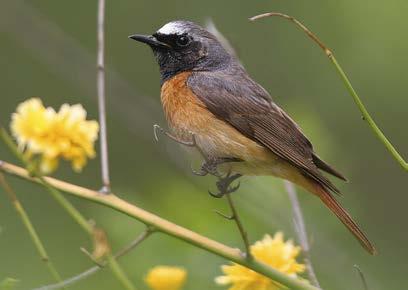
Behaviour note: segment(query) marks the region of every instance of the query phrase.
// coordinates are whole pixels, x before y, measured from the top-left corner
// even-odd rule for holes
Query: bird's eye
[[[176,44],[181,47],[187,46],[190,42],[190,38],[188,36],[184,35],[180,36],[176,39]]]

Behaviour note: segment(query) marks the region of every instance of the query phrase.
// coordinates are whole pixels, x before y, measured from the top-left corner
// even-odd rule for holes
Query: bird
[[[237,186],[233,187],[231,183],[242,176],[273,176],[292,182],[318,197],[340,220],[370,254],[376,254],[376,249],[359,226],[337,200],[334,194],[340,194],[339,190],[321,171],[347,182],[343,174],[321,159],[314,150],[313,146],[300,127],[283,109],[276,104],[268,92],[250,77],[236,56],[227,50],[214,35],[194,22],[183,20],[175,20],[167,23],[151,35],[133,34],[129,38],[150,46],[159,66],[161,79],[161,101],[170,132],[163,132],[174,140],[184,145],[196,147],[204,160],[199,171],[194,172],[199,175],[213,174],[219,178],[217,185],[219,192],[212,195],[219,197],[237,190]]]

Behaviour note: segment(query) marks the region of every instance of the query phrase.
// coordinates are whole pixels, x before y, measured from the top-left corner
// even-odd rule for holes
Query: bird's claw
[[[193,169],[192,170],[195,175],[201,176],[205,176],[208,174],[210,174],[219,178],[220,180],[225,179],[230,177],[230,174],[227,174],[224,178],[221,173],[218,172],[218,166],[224,163],[231,162],[238,162],[242,160],[235,158],[216,158],[214,159],[207,159],[202,163],[199,171],[197,171]],[[236,178],[231,179],[235,181]]]
[[[218,172],[217,167],[218,164],[216,162],[212,162],[204,161],[198,171],[193,169],[192,168],[192,172],[196,175],[201,176],[205,176],[208,174],[221,178],[221,174]]]
[[[209,173],[201,168],[198,170],[196,170],[193,168],[191,169],[194,175],[201,176],[205,176]]]
[[[231,176],[229,174],[225,177],[221,178],[216,182],[216,186],[217,186],[219,192],[218,193],[214,193],[210,191],[209,192],[210,195],[216,198],[220,198],[224,196],[225,194],[229,194],[234,192],[238,190],[240,186],[240,182],[235,186],[230,187],[233,181],[241,176],[240,174],[236,174]]]
[[[189,141],[182,140],[177,137],[172,135],[171,133],[167,132],[162,128],[158,125],[156,123],[153,127],[155,140],[158,141],[158,131],[174,141],[181,144],[189,147],[193,147],[196,146],[196,142],[194,133],[191,133],[192,139],[193,140]]]
[[[158,124],[154,124],[153,127],[153,129],[154,137],[157,142],[159,141],[158,134],[157,135],[159,129],[160,133],[164,133],[164,129],[159,126]]]
[[[215,198],[221,198],[226,194],[221,192],[217,193],[213,193],[213,192],[209,190],[208,192],[210,195],[211,196]]]

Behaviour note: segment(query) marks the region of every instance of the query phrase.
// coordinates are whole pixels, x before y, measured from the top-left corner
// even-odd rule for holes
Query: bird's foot
[[[158,140],[158,132],[162,133],[163,134],[174,141],[183,145],[190,147],[194,147],[196,146],[196,142],[194,133],[191,133],[191,137],[192,137],[190,141],[182,140],[161,128],[159,125],[155,124],[153,127],[154,131],[154,136],[157,142]]]
[[[201,165],[199,170],[196,170],[192,169],[192,171],[195,175],[200,176],[205,176],[208,174],[219,177],[222,175],[217,171],[218,163],[214,162],[203,161]]]
[[[218,166],[225,163],[232,162],[240,162],[241,160],[237,158],[231,157],[226,157],[222,158],[218,158],[208,159],[202,162],[200,169],[197,171],[193,169],[194,170],[192,170],[195,175],[201,176],[205,176],[208,174],[215,176],[221,179],[222,175],[218,172]]]
[[[220,198],[227,194],[232,193],[238,190],[240,186],[240,182],[235,186],[231,186],[232,182],[234,182],[234,181],[242,176],[241,174],[236,174],[230,175],[232,174],[228,174],[224,177],[220,177],[216,184],[218,190],[217,194],[210,191],[209,192],[210,195],[216,198]]]

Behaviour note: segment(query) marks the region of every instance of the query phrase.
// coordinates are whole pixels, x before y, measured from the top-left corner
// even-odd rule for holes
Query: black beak
[[[129,36],[129,38],[143,43],[147,44],[152,47],[168,48],[172,48],[167,44],[165,43],[160,41],[155,37],[152,35],[145,35],[136,34]]]

